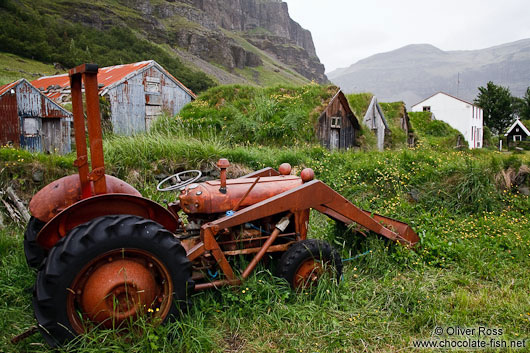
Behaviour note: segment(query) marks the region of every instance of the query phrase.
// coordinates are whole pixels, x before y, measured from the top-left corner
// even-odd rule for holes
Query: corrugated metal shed
[[[178,113],[185,104],[196,98],[195,94],[156,62],[152,60],[137,63],[100,68],[98,74],[99,93],[109,105],[110,117],[113,133],[129,135],[147,130],[154,119],[164,112],[174,115]],[[54,76],[43,77],[31,82],[51,98],[60,103],[70,101],[70,91],[68,75],[58,75]]]
[[[342,91],[340,89],[331,100],[329,104],[321,114],[318,120],[317,135],[321,144],[330,149],[346,149],[357,146],[357,141],[360,131],[360,125],[347,100]]]
[[[12,83],[0,87],[0,141],[1,145],[12,144],[33,151],[64,154],[71,151],[70,128],[72,114],[50,99],[33,86],[25,79],[21,79]]]

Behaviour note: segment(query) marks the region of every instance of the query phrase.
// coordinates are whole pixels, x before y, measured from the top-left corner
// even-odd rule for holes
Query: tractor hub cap
[[[300,289],[313,286],[317,281],[323,273],[323,269],[320,263],[312,259],[310,259],[303,262],[299,267],[295,274],[294,279],[294,287]]]
[[[79,302],[83,311],[91,321],[102,324],[107,327],[113,327],[128,318],[135,317],[138,313],[143,313],[152,305],[156,298],[156,282],[152,272],[145,266],[136,261],[128,259],[121,259],[101,265],[92,272],[86,282],[80,295]]]

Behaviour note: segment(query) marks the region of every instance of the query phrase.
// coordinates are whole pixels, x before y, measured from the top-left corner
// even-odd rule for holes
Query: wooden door
[[[59,154],[62,153],[63,148],[63,136],[61,126],[61,119],[55,118],[42,118],[42,152],[49,153],[55,153]]]
[[[340,146],[340,129],[338,128],[333,128],[331,129],[330,138],[330,149],[333,150],[338,149]]]

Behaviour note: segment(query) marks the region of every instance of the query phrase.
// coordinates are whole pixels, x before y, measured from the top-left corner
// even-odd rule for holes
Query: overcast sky
[[[393,50],[409,44],[429,43],[443,50],[460,50],[481,49],[530,37],[530,0],[524,0],[338,0],[283,0],[288,3],[290,16],[305,28],[311,31],[318,55],[328,72],[338,68],[347,67],[359,60],[375,54]]]

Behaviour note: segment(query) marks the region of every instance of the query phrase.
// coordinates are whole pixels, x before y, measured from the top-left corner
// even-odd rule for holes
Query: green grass
[[[25,78],[30,81],[34,80],[42,76],[51,75],[58,73],[63,73],[62,71],[55,69],[53,65],[41,63],[41,62],[22,57],[8,53],[0,52],[0,86],[17,80],[21,78]]]
[[[299,87],[289,86],[280,86],[265,88],[237,85],[221,86],[209,90],[200,95],[198,99],[184,107],[176,118],[166,117],[155,124],[153,131],[163,133],[170,132],[176,134],[184,131],[190,136],[201,138],[214,135],[232,143],[249,144],[251,141],[258,144],[271,145],[299,144],[306,144],[316,141],[314,126],[321,112],[338,89],[333,86],[321,86],[314,84]]]
[[[467,148],[468,145],[464,138],[458,130],[452,128],[451,126],[444,122],[439,120],[432,120],[431,113],[429,112],[408,112],[414,130],[423,144],[439,148],[456,148],[460,136],[460,148]]]
[[[401,119],[403,119],[405,114],[405,106],[403,102],[394,102],[390,103],[379,103],[380,106],[384,114],[391,133],[385,141],[386,148],[396,149],[399,148],[405,148],[408,144],[407,140],[408,138],[405,132],[401,127]]]
[[[373,96],[373,93],[360,93],[356,94],[349,94],[346,96],[352,110],[359,120],[363,121],[362,120],[367,110]]]
[[[211,166],[219,157],[226,157],[242,171],[290,162],[296,171],[312,166],[317,177],[359,206],[409,223],[422,239],[417,248],[410,250],[373,236],[365,238],[313,211],[309,236],[328,240],[339,248],[343,258],[366,254],[345,263],[344,277],[338,286],[328,279],[309,292],[296,294],[262,267],[241,287],[208,291],[195,294],[190,312],[176,322],[162,327],[153,327],[141,319],[129,333],[94,331],[65,346],[64,351],[89,352],[201,352],[241,351],[246,352],[383,352],[412,351],[412,340],[431,338],[434,326],[495,327],[504,329],[503,339],[527,339],[530,331],[530,278],[528,271],[530,264],[530,199],[516,187],[503,188],[496,177],[504,170],[530,164],[530,154],[503,154],[488,150],[456,151],[451,148],[433,148],[428,139],[439,136],[421,135],[427,128],[418,124],[420,143],[416,148],[381,152],[330,152],[313,143],[264,146],[253,142],[238,143],[222,132],[212,129],[195,137],[166,117],[159,120],[154,131],[133,137],[107,137],[104,143],[107,171],[131,183],[146,197],[159,201],[176,198],[176,194],[156,192],[156,174]],[[31,311],[31,286],[36,275],[25,264],[22,248],[23,226],[12,222],[0,234],[0,351],[51,351],[38,333],[15,346],[8,340],[35,323]],[[73,155],[61,156],[35,154],[10,148],[0,148],[0,188],[10,183],[26,199],[47,182],[72,172]],[[210,90],[197,101],[215,115],[219,104],[232,104],[235,110],[256,105],[254,88],[232,86],[225,90]],[[37,184],[30,180],[35,167],[45,171],[45,180]],[[288,90],[283,99],[304,102],[304,98]],[[321,91],[315,90],[310,97],[318,97]]]

